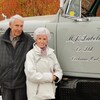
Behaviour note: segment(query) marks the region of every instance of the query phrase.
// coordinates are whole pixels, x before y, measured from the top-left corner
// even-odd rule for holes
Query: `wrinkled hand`
[[[55,81],[57,77],[54,75],[53,76],[53,81]]]
[[[53,81],[56,81],[57,77],[58,76],[54,75],[55,71],[54,68],[52,73],[53,77]]]

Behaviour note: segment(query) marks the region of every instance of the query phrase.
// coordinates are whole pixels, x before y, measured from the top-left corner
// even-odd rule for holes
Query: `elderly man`
[[[0,78],[1,88],[1,92],[3,100],[27,100],[26,89],[26,79],[24,71],[24,63],[26,55],[26,54],[32,47],[34,41],[32,37],[29,35],[24,33],[23,30],[24,21],[22,17],[20,15],[16,15],[12,17],[11,16],[9,23],[9,27],[4,34],[0,36]]]

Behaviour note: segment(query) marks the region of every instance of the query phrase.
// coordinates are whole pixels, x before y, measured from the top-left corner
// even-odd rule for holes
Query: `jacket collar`
[[[41,55],[41,47],[40,49],[37,45],[33,45],[33,47],[37,55]],[[47,55],[53,54],[52,53],[55,51],[51,48],[48,47],[48,46],[46,47]]]
[[[10,42],[10,33],[11,29],[9,27],[3,35],[2,40],[6,42]],[[25,38],[24,32],[22,30],[22,33],[21,33],[19,41],[23,41]]]

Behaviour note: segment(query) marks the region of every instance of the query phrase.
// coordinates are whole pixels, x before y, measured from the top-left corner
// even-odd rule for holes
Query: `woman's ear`
[[[12,25],[10,21],[9,25],[10,29]]]

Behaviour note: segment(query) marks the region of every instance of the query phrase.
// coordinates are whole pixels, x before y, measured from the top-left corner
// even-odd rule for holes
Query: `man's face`
[[[11,34],[13,37],[17,37],[20,36],[23,30],[23,23],[25,23],[17,19],[15,19],[14,22],[10,23],[9,25],[11,29]]]
[[[41,49],[46,47],[48,42],[48,38],[47,35],[37,35],[36,44],[37,42],[37,44]]]

